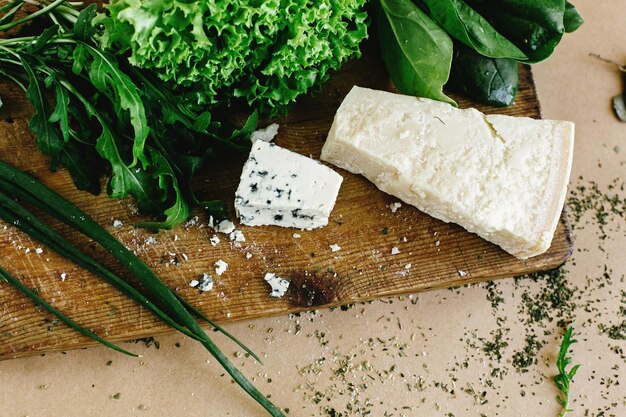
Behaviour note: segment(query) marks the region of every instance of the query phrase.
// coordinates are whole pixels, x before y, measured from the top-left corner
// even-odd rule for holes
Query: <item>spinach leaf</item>
[[[529,58],[528,63],[540,62],[550,56],[560,41],[565,31],[564,23],[565,5],[565,0],[474,0],[468,2],[498,31],[522,50]]]
[[[448,80],[452,58],[452,42],[447,34],[410,0],[380,0],[378,14],[378,32],[382,57],[392,80],[401,93],[430,98],[453,104],[457,104],[442,92],[443,86]]]
[[[519,60],[526,60],[527,56],[516,46],[498,32],[477,12],[461,0],[421,0],[426,6],[432,19],[437,23],[450,35],[482,55],[492,58],[509,58]]]
[[[514,102],[518,86],[518,63],[512,59],[492,58],[485,57],[465,47],[460,47],[456,49],[452,67],[449,86],[454,89],[472,98],[497,106],[508,106]]]
[[[584,19],[580,15],[572,3],[566,2],[565,8],[564,19],[564,26],[565,32],[570,33],[576,30],[584,23]]]

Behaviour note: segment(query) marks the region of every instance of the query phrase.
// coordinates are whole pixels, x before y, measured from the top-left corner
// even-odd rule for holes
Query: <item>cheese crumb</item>
[[[338,244],[333,244],[328,246],[330,247],[330,248],[332,252],[337,252],[342,249],[341,248]]]
[[[156,244],[157,242],[156,237],[155,239],[152,235],[145,240],[145,244],[148,245]]]
[[[212,246],[216,246],[220,241],[219,237],[216,234],[209,239]]]
[[[42,254],[44,252],[42,248],[40,247],[39,247],[35,249],[36,254]]]
[[[301,235],[297,233],[295,233],[291,236],[293,236],[293,238],[301,238]]]
[[[65,281],[66,277],[67,279],[67,274],[68,273],[64,272],[60,274],[61,280],[61,281]]]
[[[213,284],[214,284],[212,276],[206,273],[203,273],[203,275],[198,284],[196,287],[197,288],[201,291],[205,292],[210,291],[213,289]]]
[[[390,211],[393,213],[396,213],[397,211],[402,205],[400,202],[396,202],[389,204]]]
[[[400,253],[400,251],[397,247],[393,247],[391,250],[391,254],[394,255],[396,255]]]
[[[117,219],[113,221],[113,226],[115,229],[119,229],[123,227],[123,222]]]
[[[229,234],[236,230],[235,229],[234,223],[228,220],[224,220],[221,222],[216,226],[215,225],[215,230],[220,233]]]
[[[245,242],[246,240],[244,234],[239,230],[233,230],[229,235],[230,240],[236,242]]]
[[[189,286],[194,288],[198,286],[199,285],[199,281],[194,279],[189,282]]]
[[[468,275],[468,273],[464,271],[460,270],[457,271],[459,276],[462,277],[464,277]]]
[[[273,123],[262,129],[257,130],[252,133],[250,139],[252,143],[254,143],[259,140],[266,142],[270,142],[274,139],[278,132],[279,124]]]
[[[216,274],[219,276],[221,276],[228,268],[228,263],[222,260],[218,260],[214,265]]]
[[[413,264],[409,263],[407,264],[406,264],[404,268],[407,270],[411,269],[412,265]]]
[[[271,291],[269,295],[272,297],[280,298],[284,296],[284,295],[288,289],[290,282],[287,280],[277,276],[275,273],[265,273],[264,279],[271,287]]]
[[[253,257],[252,253],[248,252],[245,255],[246,259],[251,259]]]

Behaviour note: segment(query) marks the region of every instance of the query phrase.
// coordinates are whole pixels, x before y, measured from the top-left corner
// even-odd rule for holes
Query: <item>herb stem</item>
[[[29,21],[33,20],[38,17],[49,13],[55,9],[63,4],[67,0],[57,0],[47,5],[39,10],[28,15],[22,18],[0,26],[0,31],[6,31],[14,27]]]

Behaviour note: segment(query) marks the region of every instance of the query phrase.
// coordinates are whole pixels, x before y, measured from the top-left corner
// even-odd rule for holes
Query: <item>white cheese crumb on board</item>
[[[204,292],[211,291],[213,288],[214,283],[213,280],[212,276],[204,272],[200,280],[192,280],[190,283],[190,287],[194,285],[191,285],[192,282],[196,281],[198,282],[194,287]]]
[[[290,282],[283,278],[279,277],[274,273],[265,273],[264,279],[271,287],[271,291],[270,296],[272,297],[279,298],[283,297],[288,289]]]
[[[391,250],[391,254],[394,255],[396,255],[400,253],[400,251],[398,247],[393,247]]]
[[[221,222],[214,228],[217,232],[226,234],[230,234],[235,231],[235,228],[234,223],[228,220],[224,220]]]
[[[214,265],[216,274],[219,276],[221,276],[227,270],[229,265],[225,261],[221,260],[218,260]]]
[[[399,202],[396,202],[389,204],[390,211],[393,213],[395,213],[397,212],[400,207],[401,209],[402,204]]]
[[[250,139],[253,144],[257,141],[269,142],[273,141],[277,134],[279,129],[279,124],[273,123],[266,127],[252,132]]]
[[[242,231],[240,230],[233,230],[229,235],[230,240],[236,242],[245,242],[246,240],[244,235]]]
[[[209,239],[212,246],[215,246],[220,243],[220,240],[218,236],[216,235],[214,235]]]
[[[337,244],[336,244],[329,245],[330,248],[332,252],[337,252],[341,250],[341,247]]]
[[[115,229],[119,229],[123,227],[123,222],[119,220],[114,220],[113,222],[113,226]]]
[[[297,233],[295,233],[291,236],[293,236],[293,238],[301,238],[301,235]]]

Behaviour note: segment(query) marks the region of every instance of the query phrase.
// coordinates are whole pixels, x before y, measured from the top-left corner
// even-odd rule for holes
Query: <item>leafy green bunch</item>
[[[204,0],[192,2],[180,0],[165,1],[151,0],[112,0],[106,7],[108,13],[97,18],[105,29],[99,39],[105,49],[116,54],[127,54],[132,65],[153,71],[161,79],[177,87],[187,102],[199,107],[229,102],[234,98],[242,98],[250,105],[271,116],[284,112],[295,99],[328,79],[329,71],[338,69],[349,57],[359,56],[359,44],[367,35],[367,15],[364,10],[365,0]]]
[[[453,88],[469,96],[491,104],[505,106],[512,103],[516,95],[518,80],[518,63],[536,63],[549,57],[566,32],[573,32],[584,22],[572,4],[564,0],[379,0],[377,26],[383,58],[392,79],[400,91],[404,93],[455,103],[441,91],[447,83]]]
[[[65,166],[79,189],[95,193],[100,192],[100,177],[110,173],[107,192],[113,198],[134,197],[141,213],[156,216],[159,221],[142,224],[152,228],[171,228],[185,221],[192,205],[206,207],[215,218],[225,218],[225,207],[221,201],[200,201],[192,191],[191,180],[198,170],[218,152],[244,151],[249,148],[248,135],[256,127],[257,115],[253,113],[244,127],[238,130],[215,121],[210,112],[193,109],[185,105],[171,86],[149,73],[131,65],[124,59],[108,53],[101,48],[95,38],[97,29],[92,22],[96,14],[96,5],[89,6],[80,12],[62,0],[33,2],[39,8],[22,19],[14,19],[27,3],[22,0],[14,0],[1,8],[0,30],[22,29],[18,35],[0,40],[0,74],[12,80],[24,90],[35,110],[28,126],[37,138],[38,147],[51,158],[51,167]]]

